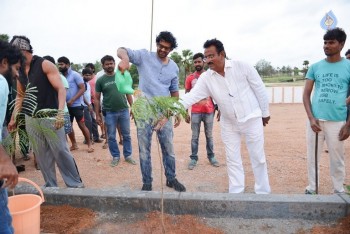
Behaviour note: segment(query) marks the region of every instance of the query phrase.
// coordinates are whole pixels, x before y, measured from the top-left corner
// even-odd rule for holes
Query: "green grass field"
[[[275,76],[273,77],[264,77],[262,78],[264,83],[267,86],[265,87],[282,86],[304,86],[305,78],[301,76],[294,76],[296,77],[288,76]]]

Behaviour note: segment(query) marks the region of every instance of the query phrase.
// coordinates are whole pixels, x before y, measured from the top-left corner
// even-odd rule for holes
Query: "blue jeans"
[[[139,151],[140,163],[142,175],[142,180],[144,184],[151,184],[153,180],[152,175],[151,152],[151,146],[153,130],[153,126],[148,123],[143,122],[137,126],[137,134],[139,147]],[[167,180],[174,180],[176,176],[175,173],[175,157],[173,145],[173,128],[171,118],[162,129],[156,132],[158,137],[161,148],[162,154],[162,158],[165,174]]]
[[[120,153],[116,139],[117,126],[119,123],[121,131],[121,132],[123,139],[123,154],[125,158],[129,157],[132,153],[132,149],[130,131],[130,118],[129,109],[124,109],[119,111],[115,112],[106,111],[105,121],[107,129],[108,139],[108,144],[110,152],[113,158],[120,158]]]
[[[199,138],[201,123],[202,122],[204,123],[204,127],[206,140],[206,144],[207,156],[209,160],[215,156],[213,150],[213,138],[212,133],[213,127],[214,113],[192,113],[191,116],[191,126],[192,132],[191,149],[192,153],[190,157],[190,158],[195,160],[198,161],[198,146]]]
[[[11,223],[12,223],[12,218],[9,211],[8,206],[8,198],[7,189],[1,188],[0,189],[0,234],[13,234],[14,232],[14,230]],[[2,181],[0,181],[0,188],[2,185]]]

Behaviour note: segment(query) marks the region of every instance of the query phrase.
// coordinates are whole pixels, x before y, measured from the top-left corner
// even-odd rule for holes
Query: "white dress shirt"
[[[261,78],[254,67],[243,62],[239,61],[225,60],[225,77],[210,69],[202,74],[195,87],[188,93],[183,96],[180,101],[186,109],[195,103],[209,96],[213,98],[218,105],[221,112],[221,119],[229,121],[235,119],[239,122],[245,122],[249,119],[259,117],[270,117],[268,96],[264,85]]]

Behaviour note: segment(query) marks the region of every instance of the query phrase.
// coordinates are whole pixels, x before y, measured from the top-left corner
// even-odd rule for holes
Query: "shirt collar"
[[[226,72],[227,68],[231,68],[232,66],[232,64],[228,61],[230,60],[225,59],[224,71]],[[210,75],[217,74],[219,74],[217,72],[210,69],[208,69],[208,70],[210,74]]]
[[[70,66],[67,71],[67,76],[71,74],[72,72],[72,68]]]

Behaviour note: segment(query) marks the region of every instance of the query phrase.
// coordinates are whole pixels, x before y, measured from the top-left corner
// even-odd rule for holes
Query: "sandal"
[[[74,145],[70,147],[70,151],[77,150],[80,148],[76,145]]]
[[[88,148],[88,153],[90,153],[94,152],[94,148]]]

